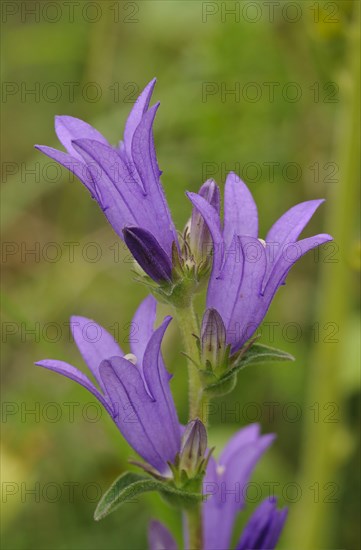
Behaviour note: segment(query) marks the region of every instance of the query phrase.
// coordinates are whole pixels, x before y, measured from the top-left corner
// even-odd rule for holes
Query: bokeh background
[[[162,517],[181,542],[181,523],[177,511],[168,508],[157,495],[147,495],[96,524],[92,518],[97,499],[117,475],[129,468],[127,460],[134,455],[109,419],[84,389],[56,375],[33,367],[34,360],[49,357],[64,359],[82,368],[82,361],[70,339],[67,323],[72,313],[93,318],[114,332],[127,352],[129,323],[146,290],[133,281],[127,253],[82,185],[32,148],[35,143],[58,146],[52,125],[55,114],[79,116],[97,127],[114,144],[121,138],[124,121],[139,91],[154,76],[159,77],[154,99],[162,101],[155,125],[155,138],[163,184],[177,225],[181,230],[191,212],[184,191],[195,190],[211,175],[223,186],[226,172],[234,169],[249,185],[259,206],[262,236],[273,221],[296,202],[322,197],[327,199],[304,234],[330,232],[336,242],[302,259],[274,300],[260,339],[295,355],[296,363],[260,365],[241,372],[235,392],[215,402],[210,415],[210,440],[219,449],[237,428],[257,419],[265,432],[277,432],[277,442],[257,467],[245,511],[240,515],[235,537],[259,498],[267,496],[271,482],[282,503],[290,505],[290,518],[279,547],[306,550],[359,548],[359,381],[358,266],[359,42],[358,3],[350,1],[318,2],[212,2],[187,1],[81,2],[2,2],[2,234],[3,238],[2,371],[2,547],[11,550],[145,549],[148,519]],[[187,373],[176,326],[172,326],[163,347],[167,363],[174,375],[172,388],[182,422],[187,418]]]

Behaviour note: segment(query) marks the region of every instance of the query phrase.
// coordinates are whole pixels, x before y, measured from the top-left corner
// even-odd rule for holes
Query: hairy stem
[[[175,316],[181,331],[186,354],[195,361],[199,362],[199,352],[195,336],[199,332],[192,302],[186,307],[175,309]],[[202,390],[202,386],[197,367],[191,360],[187,358],[188,370],[189,398],[189,419],[192,420],[198,417],[206,426],[208,413],[207,400],[204,396]]]
[[[186,521],[188,533],[188,539],[186,547],[192,550],[203,550],[203,535],[202,522],[201,505],[190,509],[185,512],[186,517]]]

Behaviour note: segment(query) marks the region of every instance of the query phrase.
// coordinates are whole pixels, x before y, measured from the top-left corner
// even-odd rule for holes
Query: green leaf
[[[160,481],[145,475],[129,472],[125,472],[118,478],[104,494],[98,504],[94,514],[94,519],[98,521],[114,511],[123,504],[132,500],[136,496],[146,492],[155,491],[160,492],[167,501],[175,505],[183,507],[188,507],[195,504],[203,499],[203,495],[180,490],[172,486],[167,482]]]
[[[295,359],[292,355],[287,352],[262,344],[254,343],[239,359],[227,373],[222,378],[223,381],[226,377],[230,377],[240,370],[251,364],[259,364],[274,361],[294,361]]]

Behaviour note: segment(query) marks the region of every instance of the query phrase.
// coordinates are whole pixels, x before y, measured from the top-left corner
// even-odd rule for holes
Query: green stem
[[[185,513],[187,522],[188,533],[189,539],[187,548],[194,550],[203,550],[203,535],[202,522],[201,505],[198,506],[187,510]]]
[[[187,359],[188,369],[189,399],[189,420],[199,418],[205,425],[207,424],[208,408],[207,406],[208,402],[202,391],[202,386],[197,367],[190,359]],[[192,301],[187,307],[179,308],[175,308],[175,316],[180,330],[182,334],[183,341],[185,348],[185,353],[195,361],[199,360],[199,350],[194,336],[199,332]]]
[[[199,331],[192,301],[190,301],[187,307],[181,308],[175,308],[175,315],[180,331],[181,331],[186,354],[196,362],[199,360],[199,350],[194,335],[197,335]],[[208,410],[208,400],[204,395],[202,391],[202,386],[197,367],[190,359],[187,359],[188,369],[189,399],[189,420],[199,418],[205,425],[207,424]],[[188,534],[188,547],[192,550],[202,550],[203,546],[202,511],[201,504],[185,511]]]

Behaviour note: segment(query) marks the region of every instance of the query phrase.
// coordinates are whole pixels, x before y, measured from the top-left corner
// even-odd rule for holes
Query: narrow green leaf
[[[234,365],[221,379],[223,381],[227,378],[231,377],[240,370],[251,364],[258,364],[276,361],[294,361],[295,359],[292,355],[284,351],[262,344],[254,343],[240,358]]]
[[[258,343],[254,343],[240,359],[240,364],[243,367],[251,363],[260,363],[272,361],[294,361],[295,359],[292,355],[287,352],[262,344]]]
[[[189,506],[199,501],[203,498],[202,494],[187,492],[175,488],[166,482],[159,481],[151,477],[130,472],[126,472],[119,477],[104,494],[98,504],[94,514],[94,519],[98,521],[114,511],[123,504],[130,501],[136,496],[146,492],[157,491],[161,493],[166,499],[174,504],[185,507]]]
[[[259,364],[274,361],[294,361],[295,359],[292,355],[284,351],[264,345],[265,344],[254,343],[244,354],[240,355],[238,361],[215,382],[206,386],[205,391],[210,394],[215,395],[224,395],[233,389],[235,384],[235,376],[238,372],[240,370],[251,364]],[[230,386],[228,389],[226,382],[229,382]]]

